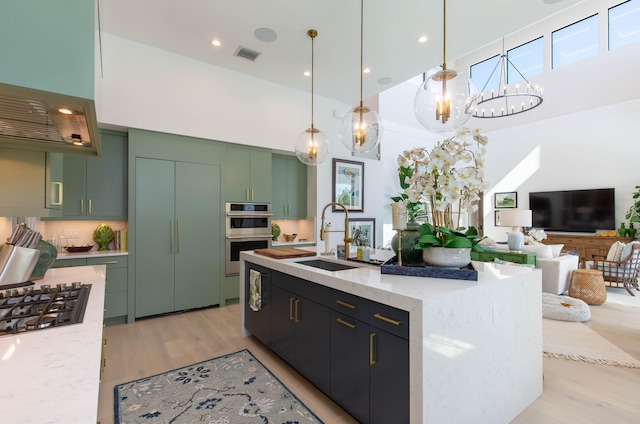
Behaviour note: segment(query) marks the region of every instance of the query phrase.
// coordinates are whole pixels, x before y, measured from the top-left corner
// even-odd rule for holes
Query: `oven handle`
[[[256,236],[250,235],[248,236],[246,235],[242,236],[226,236],[226,239],[235,240],[239,240],[246,239],[244,240],[264,239],[270,239],[274,236],[270,235],[254,235]]]
[[[239,212],[235,212],[227,211],[226,214],[228,216],[239,217],[237,216],[246,217],[272,217],[273,215],[274,214],[262,213],[255,213]]]

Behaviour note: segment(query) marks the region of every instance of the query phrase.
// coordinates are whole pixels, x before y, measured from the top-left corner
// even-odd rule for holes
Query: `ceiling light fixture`
[[[447,68],[446,59],[446,0],[444,0],[443,23],[443,60],[442,69],[434,73],[424,80],[415,96],[414,109],[417,120],[427,129],[434,132],[443,132],[452,131],[460,127],[471,117],[477,96],[477,90],[471,79],[461,72]]]
[[[380,141],[382,133],[382,125],[376,112],[363,104],[363,76],[364,72],[363,61],[363,0],[361,0],[360,41],[360,99],[359,106],[351,109],[343,116],[340,133],[340,137],[343,144],[346,148],[353,152],[360,153],[367,152],[374,149]]]
[[[221,42],[217,39],[213,39],[211,42],[212,45],[217,47],[221,46]]]
[[[543,103],[542,88],[535,86],[534,88],[524,76],[508,58],[504,52],[504,38],[503,40],[503,46],[500,58],[482,89],[474,111],[473,116],[477,118],[496,118],[510,116],[531,110]],[[519,83],[514,86],[508,86],[506,75],[507,64],[517,72],[525,83],[525,87],[521,88]],[[497,92],[493,89],[485,93],[486,88],[499,66],[500,68],[499,84]]]
[[[314,40],[318,33],[316,30],[312,29],[306,33],[310,37],[312,42],[311,79],[311,126],[300,134],[297,138],[295,149],[296,155],[300,161],[307,165],[316,166],[324,161],[328,155],[329,151],[329,145],[326,139],[326,134],[314,127],[314,123],[313,119],[314,113]]]

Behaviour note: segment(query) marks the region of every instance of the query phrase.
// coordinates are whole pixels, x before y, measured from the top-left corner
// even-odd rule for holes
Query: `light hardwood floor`
[[[243,338],[240,334],[240,307],[236,304],[220,308],[214,308],[141,320],[133,324],[125,324],[106,327],[104,333],[108,341],[106,348],[107,363],[100,387],[99,420],[102,424],[113,423],[113,389],[115,385],[148,376],[247,348],[313,411],[327,424],[356,423],[351,417],[260,343],[251,337]],[[640,423],[640,370],[565,360],[544,358],[544,393],[514,420],[515,424],[616,423]],[[640,360],[640,307],[626,306],[610,302],[597,306],[591,306],[592,318],[588,326],[632,356]]]

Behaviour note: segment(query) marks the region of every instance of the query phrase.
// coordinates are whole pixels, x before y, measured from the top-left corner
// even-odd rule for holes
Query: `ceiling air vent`
[[[247,59],[253,61],[255,61],[260,54],[261,53],[246,48],[242,46],[239,46],[239,47],[234,54],[234,56],[236,56]]]

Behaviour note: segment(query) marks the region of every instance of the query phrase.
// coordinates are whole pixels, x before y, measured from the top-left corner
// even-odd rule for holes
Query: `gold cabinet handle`
[[[63,205],[63,182],[52,182],[52,197],[51,205],[55,205],[58,206]],[[58,199],[56,200],[58,201],[53,201],[54,198]],[[56,197],[53,193],[57,193]]]
[[[344,306],[348,308],[353,310],[357,309],[357,306],[353,305],[350,304],[340,300],[336,300],[336,303],[342,306]]]
[[[173,254],[173,221],[174,220],[170,219],[170,246],[169,253],[172,254]]]
[[[176,253],[179,254],[180,252],[180,224],[179,219],[176,220],[177,234],[177,246]]]
[[[299,315],[299,306],[300,300],[295,300],[295,321],[296,323],[300,322]]]
[[[293,311],[293,301],[296,299],[292,297],[289,300],[289,308],[290,306],[289,314],[289,318],[290,320],[294,320]]]
[[[98,265],[103,265],[116,264],[119,262],[115,261],[102,261],[104,262],[99,262]]]
[[[92,213],[92,200],[90,199],[88,199],[88,214],[91,215]]]
[[[251,199],[253,202],[254,198],[254,189],[251,189]]]
[[[403,323],[401,321],[397,321],[386,317],[381,315],[378,313],[377,313],[373,315],[376,318],[391,324],[398,326],[399,326]]]
[[[376,334],[377,333],[370,333],[369,340],[370,345],[369,360],[369,364],[371,365],[375,365],[374,352],[374,341]]]
[[[249,194],[249,190],[247,187],[246,192],[246,200],[250,200]]]
[[[283,215],[286,215],[286,205],[283,205]]]
[[[83,214],[84,214],[84,199],[80,199],[80,213]]]
[[[343,320],[342,318],[337,318],[336,320],[337,322],[346,326],[352,329],[356,329],[357,327],[357,325],[355,325]]]

